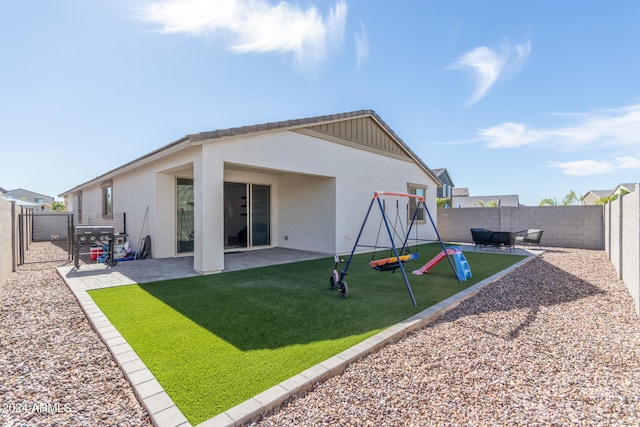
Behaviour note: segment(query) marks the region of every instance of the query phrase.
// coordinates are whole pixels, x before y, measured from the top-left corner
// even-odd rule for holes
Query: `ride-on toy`
[[[329,280],[330,284],[330,288],[333,290],[339,290],[342,298],[345,299],[348,295],[348,287],[346,281],[340,278],[343,277],[338,271],[338,265],[340,262],[339,256],[335,254],[334,259],[334,268],[331,276]]]

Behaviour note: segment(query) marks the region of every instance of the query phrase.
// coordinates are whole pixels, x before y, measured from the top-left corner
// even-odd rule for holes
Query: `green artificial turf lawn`
[[[195,425],[224,411],[332,356],[521,260],[522,256],[475,253],[465,253],[473,278],[459,284],[447,261],[443,260],[428,275],[412,276],[411,271],[420,267],[442,250],[438,244],[430,244],[419,247],[420,257],[405,266],[418,306],[413,306],[400,272],[378,272],[368,266],[372,254],[357,255],[351,262],[346,279],[350,296],[343,300],[338,292],[328,289],[334,259],[329,258],[227,273],[89,291],[90,295],[151,371],[190,422]]]

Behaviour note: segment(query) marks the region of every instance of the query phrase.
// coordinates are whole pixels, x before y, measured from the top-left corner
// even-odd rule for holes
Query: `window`
[[[82,191],[79,191],[77,195],[77,219],[78,223],[82,223],[82,198]]]
[[[422,196],[424,199],[426,196],[426,188],[412,185],[408,185],[408,193],[413,195]],[[409,198],[409,216],[408,221],[411,221],[415,214],[418,203],[418,199],[414,198]],[[425,211],[422,207],[417,213],[415,217],[416,221],[425,222]]]
[[[447,198],[451,197],[451,189],[452,187],[446,184],[443,184],[443,198]]]
[[[110,181],[103,184],[102,187],[102,214],[103,218],[113,218],[113,201],[112,186],[112,182]]]

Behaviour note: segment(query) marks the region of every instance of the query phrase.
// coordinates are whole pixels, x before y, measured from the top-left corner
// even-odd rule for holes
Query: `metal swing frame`
[[[416,221],[418,212],[422,206],[424,207],[435,232],[442,249],[446,254],[446,249],[431,215],[426,205],[424,196],[406,193],[396,192],[376,191],[368,208],[361,227],[349,257],[340,275],[340,281],[343,282],[356,250],[358,246],[367,247],[372,246],[359,244],[361,238],[368,219],[374,205],[377,203],[390,241],[392,251],[403,277],[405,284],[413,305],[417,307],[417,304],[400,255],[405,251],[413,226]],[[416,207],[406,233],[402,246],[399,251],[395,243],[391,228],[388,222],[384,207],[379,196],[384,196],[403,197],[416,199]],[[460,283],[455,267],[448,255],[447,257],[448,261],[458,282]]]

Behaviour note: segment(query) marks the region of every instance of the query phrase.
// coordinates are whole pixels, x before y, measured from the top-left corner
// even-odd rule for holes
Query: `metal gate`
[[[67,212],[62,213],[40,212],[19,214],[19,263],[23,264],[71,260],[73,252],[73,213]]]

